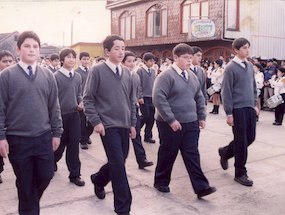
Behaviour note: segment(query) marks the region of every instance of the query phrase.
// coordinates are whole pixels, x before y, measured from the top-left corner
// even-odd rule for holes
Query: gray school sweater
[[[134,72],[130,75],[132,75],[133,85],[135,92],[135,100],[136,98],[135,102],[136,101],[141,98],[142,98],[141,85],[140,78],[136,72]]]
[[[83,93],[85,86],[88,74],[88,70],[87,72],[82,70],[79,66],[75,71],[76,72],[77,72],[81,75],[82,83],[82,96],[83,94]]]
[[[61,114],[63,115],[76,112],[78,111],[77,109],[78,105],[82,100],[82,92],[81,85],[82,81],[81,76],[77,73],[75,72],[73,77],[71,78],[65,76],[62,72],[58,71],[54,73],[54,75],[56,79],[58,88],[59,100],[61,110]]]
[[[171,67],[164,72],[158,75],[155,81],[153,91],[153,103],[156,108],[155,119],[159,121],[164,121],[170,124],[176,120],[181,123],[185,123],[192,122],[199,120],[205,120],[206,116],[205,107],[205,100],[200,88],[200,84],[196,76],[192,72],[188,71],[188,80],[186,80],[175,71],[173,67]]]
[[[199,66],[198,65],[196,73],[192,70],[191,70],[197,77],[199,81],[201,88],[201,90],[205,99],[205,102],[207,105],[208,97],[206,89],[206,76],[204,70]]]
[[[155,76],[155,72],[152,68],[150,75],[144,68],[140,68],[137,70],[137,74],[139,75],[141,83],[142,95],[144,97],[152,97],[153,83],[154,85]]]
[[[234,61],[230,61],[227,65],[224,72],[224,77],[223,79],[221,92],[224,109],[227,115],[232,115],[233,109],[248,107],[254,108],[256,106],[257,98],[256,83],[255,81],[253,67],[251,63],[247,63],[247,69],[243,67]]]
[[[17,64],[16,64],[3,71],[0,76],[0,140],[6,139],[6,135],[12,135],[30,137],[36,137],[48,131],[52,131],[52,136],[56,137],[60,137],[63,131],[62,126],[62,121],[60,113],[60,109],[58,99],[58,92],[56,82],[52,72],[45,68],[37,66],[34,77],[29,77],[23,69]]]
[[[114,127],[121,128],[126,128],[135,127],[136,123],[136,119],[135,100],[133,85],[131,74],[127,68],[123,66],[123,70],[121,75],[119,78],[105,63],[101,63],[94,66],[88,75],[84,92],[83,100],[85,109],[85,114],[88,118],[92,125],[95,126],[102,122],[105,128],[110,128]]]

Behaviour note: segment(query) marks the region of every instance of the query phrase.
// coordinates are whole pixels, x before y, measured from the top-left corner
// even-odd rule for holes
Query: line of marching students
[[[131,210],[132,196],[126,172],[125,163],[129,149],[129,139],[132,139],[137,162],[140,169],[153,165],[153,162],[148,160],[142,142],[140,131],[145,124],[144,142],[154,144],[152,129],[156,119],[160,143],[154,179],[154,187],[160,192],[168,193],[173,165],[180,150],[194,191],[199,199],[216,192],[216,188],[210,185],[200,166],[200,157],[198,147],[200,130],[205,127],[207,97],[206,86],[206,76],[201,67],[202,51],[199,47],[192,47],[183,43],[176,45],[173,49],[173,64],[169,65],[157,76],[153,68],[155,57],[152,53],[144,53],[143,63],[140,67],[135,66],[136,54],[125,50],[124,40],[118,35],[108,35],[103,43],[106,59],[90,68],[88,67],[90,56],[85,52],[80,53],[80,66],[75,71],[76,53],[71,48],[63,49],[60,54],[51,56],[52,63],[48,69],[37,65],[40,47],[40,40],[37,34],[32,31],[27,31],[20,34],[17,44],[17,51],[21,61],[11,66],[14,57],[8,52],[0,52],[0,67],[3,59],[8,62],[1,68],[0,83],[0,155],[5,158],[9,157],[15,174],[19,201],[19,215],[36,215],[40,213],[40,199],[57,169],[57,164],[66,149],[66,162],[69,172],[69,181],[78,186],[84,186],[85,182],[81,177],[79,153],[79,142],[82,149],[87,149],[91,142],[89,137],[93,131],[100,135],[107,158],[107,163],[91,176],[95,194],[100,200],[106,197],[104,187],[111,181],[114,194],[115,213],[119,215],[129,215]],[[225,68],[221,88],[221,95],[227,118],[227,124],[233,128],[233,141],[218,150],[221,165],[224,170],[228,169],[228,159],[235,157],[235,181],[245,186],[252,186],[253,182],[248,176],[246,167],[247,155],[247,147],[255,140],[256,118],[258,112],[257,103],[257,91],[253,65],[246,60],[249,55],[250,43],[246,38],[238,38],[232,43],[236,55]],[[284,71],[280,69],[276,83],[283,98],[285,94],[282,87]],[[215,63],[221,68],[221,61]],[[0,166],[3,171],[3,159]],[[216,100],[218,106],[220,101]],[[62,64],[57,68],[58,63]]]

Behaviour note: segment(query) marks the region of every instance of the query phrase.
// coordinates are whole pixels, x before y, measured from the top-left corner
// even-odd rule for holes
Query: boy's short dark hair
[[[57,59],[59,59],[59,55],[57,54],[53,54],[50,56],[50,60],[53,61]]]
[[[173,55],[175,55],[179,57],[184,54],[188,54],[193,55],[194,52],[192,47],[190,45],[183,43],[181,43],[179,44],[174,47],[172,53],[173,51]]]
[[[96,60],[96,62],[99,62],[103,60],[104,61],[106,61],[106,58],[104,57],[97,57]]]
[[[193,51],[193,55],[199,52],[203,53],[201,52],[203,52],[201,48],[197,46],[192,46]]]
[[[64,48],[66,49],[61,50],[59,55],[61,64],[62,67],[64,60],[64,58],[70,54],[71,54],[75,57],[73,58],[76,58],[76,53],[73,49],[69,48]]]
[[[245,39],[247,38],[240,37],[242,38],[238,38],[234,40],[232,44],[232,48],[235,49],[239,50],[241,47],[247,44],[249,44],[250,47],[250,43],[249,40]]]
[[[109,51],[110,51],[114,44],[114,42],[115,40],[124,41],[124,40],[121,36],[117,35],[110,35],[106,37],[103,42],[103,48],[108,50]]]
[[[218,67],[222,67],[223,63],[223,60],[219,59],[218,59],[214,62],[218,65],[220,66]]]
[[[155,60],[155,56],[150,52],[146,52],[143,56],[144,63],[145,62],[149,60]]]
[[[136,57],[135,53],[131,51],[125,51],[125,55],[122,61],[124,63],[126,61],[127,57],[131,56]]]
[[[84,57],[90,57],[90,54],[87,52],[81,52],[79,56],[79,60],[80,60]]]
[[[6,50],[1,50],[0,53],[0,59],[1,61],[3,57],[8,56],[13,58],[14,60],[14,57],[12,53],[10,51]]]
[[[278,70],[283,73],[283,76],[285,72],[285,68],[281,67],[279,67]]]
[[[25,40],[25,39],[29,38],[33,39],[38,42],[40,48],[41,45],[40,40],[38,36],[35,32],[31,31],[25,31],[23,32],[19,35],[19,36],[17,40],[17,47],[20,49],[21,46]]]

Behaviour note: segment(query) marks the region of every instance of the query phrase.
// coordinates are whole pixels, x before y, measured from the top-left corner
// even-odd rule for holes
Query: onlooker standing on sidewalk
[[[272,88],[269,80],[273,78],[271,77],[274,75],[276,75],[276,68],[273,64],[273,60],[271,59],[267,61],[267,66],[264,71],[264,80],[263,97],[263,106],[266,110],[267,109],[269,108],[265,105],[267,104],[266,101],[271,97],[274,95],[274,89]]]
[[[141,94],[140,79],[138,75],[134,69],[136,65],[135,64],[136,56],[133,52],[129,51],[126,51],[125,54],[123,61],[122,60],[123,65],[127,67],[131,72],[132,73],[133,85],[135,91],[136,105],[136,116],[137,120],[136,125],[136,136],[132,141],[133,143],[136,160],[139,166],[139,169],[144,169],[144,167],[152,166],[153,162],[147,160],[145,150],[142,144],[140,132],[141,126],[140,118],[139,113],[139,106],[138,101],[142,96]]]
[[[85,114],[94,127],[94,131],[100,134],[106,154],[108,159],[108,163],[102,166],[99,171],[91,176],[91,180],[94,185],[95,195],[100,199],[105,199],[105,192],[104,188],[111,179],[114,195],[114,200],[115,212],[119,215],[129,215],[132,198],[125,168],[125,161],[127,157],[129,149],[129,137],[136,138],[136,131],[135,129],[136,121],[135,98],[131,74],[127,67],[122,67],[121,63],[124,57],[125,47],[124,41],[119,35],[109,35],[103,42],[103,46],[106,56],[108,56],[106,63],[99,63],[93,67],[88,76],[84,93],[84,100]]]
[[[256,130],[256,115],[258,111],[256,106],[257,100],[257,95],[256,84],[254,76],[253,65],[246,60],[249,55],[250,43],[246,38],[238,38],[234,40],[232,45],[236,55],[232,61],[228,63],[225,69],[222,87],[222,98],[227,118],[227,124],[232,127],[234,138],[229,145],[219,149],[220,161],[221,165],[224,170],[228,169],[228,159],[235,157],[235,181],[245,186],[253,186],[253,181],[248,177],[247,173],[246,164],[248,152],[248,146],[255,140]]]
[[[56,79],[58,88],[59,100],[63,122],[63,128],[64,130],[61,138],[61,142],[59,148],[55,152],[55,172],[57,169],[57,163],[61,158],[63,154],[65,147],[66,149],[66,161],[68,169],[70,173],[69,176],[70,182],[78,186],[84,186],[85,182],[80,178],[80,173],[81,163],[79,157],[80,126],[80,119],[78,111],[83,109],[82,93],[81,84],[82,83],[81,76],[73,70],[76,60],[76,54],[74,50],[66,48],[68,49],[63,49],[60,53],[60,59],[62,67],[54,74]]]
[[[54,174],[54,156],[53,152],[59,147],[62,130],[62,121],[60,115],[60,109],[58,101],[58,93],[55,79],[52,73],[47,69],[36,65],[38,60],[40,51],[40,40],[37,34],[31,31],[25,31],[19,35],[17,43],[17,51],[20,58],[19,63],[8,68],[3,71],[0,76],[0,155],[5,158],[9,153],[9,158],[16,176],[16,185],[18,190],[19,206],[19,215],[38,215],[40,212],[40,198],[47,187]]]
[[[155,81],[153,92],[153,103],[157,110],[155,117],[157,121],[160,143],[158,154],[157,167],[156,165],[154,187],[161,192],[170,192],[169,186],[173,165],[180,150],[194,190],[199,199],[216,191],[216,187],[210,187],[207,179],[201,170],[200,161],[200,157],[198,149],[198,144],[200,129],[205,127],[206,110],[205,109],[205,100],[202,94],[199,81],[195,75],[189,70],[193,55],[193,50],[188,44],[179,44],[173,48],[174,63],[171,68],[160,74]]]
[[[1,72],[1,71],[8,67],[12,65],[14,61],[14,56],[10,52],[6,50],[2,50],[1,52],[0,50],[0,74]],[[0,174],[2,173],[4,169],[4,163],[3,158],[0,154]],[[4,182],[2,180],[2,179],[1,175],[0,176],[0,183]]]
[[[155,62],[155,57],[152,53],[148,52],[143,55],[143,59],[144,63],[142,67],[137,69],[137,74],[139,75],[141,83],[142,93],[142,98],[139,99],[140,108],[142,115],[141,126],[142,128],[145,124],[144,142],[151,143],[155,143],[155,140],[153,139],[152,130],[154,123],[154,117],[155,109],[152,102],[152,93],[153,85],[156,74],[152,67]]]
[[[92,126],[87,119],[84,113],[83,109],[79,111],[81,124],[81,133],[80,144],[82,149],[88,149],[88,144],[91,144],[90,135],[91,135],[93,131],[93,127]],[[74,71],[77,72],[81,75],[82,81],[82,96],[83,94],[87,78],[89,72],[89,68],[88,67],[90,63],[90,56],[88,52],[81,52],[79,56],[80,63],[79,67]]]

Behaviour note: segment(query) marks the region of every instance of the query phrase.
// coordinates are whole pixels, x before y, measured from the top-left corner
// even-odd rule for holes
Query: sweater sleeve
[[[171,85],[170,76],[164,74],[160,74],[155,80],[154,84],[152,97],[153,99],[153,104],[157,109],[158,112],[161,116],[163,120],[169,124],[173,123],[176,119],[175,120],[175,116],[171,109],[169,102],[168,103],[167,98],[169,94],[169,90],[171,89]]]
[[[8,96],[7,94],[8,90],[8,86],[6,74],[5,77],[3,73],[0,75],[0,140],[2,140],[6,139],[5,125],[6,113],[6,108]]]
[[[97,90],[99,83],[98,70],[97,72],[96,67],[92,67],[94,68],[89,72],[86,82],[83,99],[84,108],[84,112],[89,120],[93,126],[95,126],[101,123],[103,123],[102,122],[98,113],[96,109],[95,99],[96,97]]]
[[[206,113],[205,98],[200,89],[200,87],[195,96],[195,97],[197,112],[198,119],[199,121],[207,119],[206,118]]]
[[[232,115],[233,109],[233,89],[234,79],[233,72],[231,71],[229,66],[227,67],[226,68],[224,74],[223,82],[222,83],[221,94],[223,102],[224,109],[227,115]]]
[[[83,101],[82,90],[82,79],[81,75],[78,74],[79,79],[79,83],[77,91],[77,100],[78,104]]]

